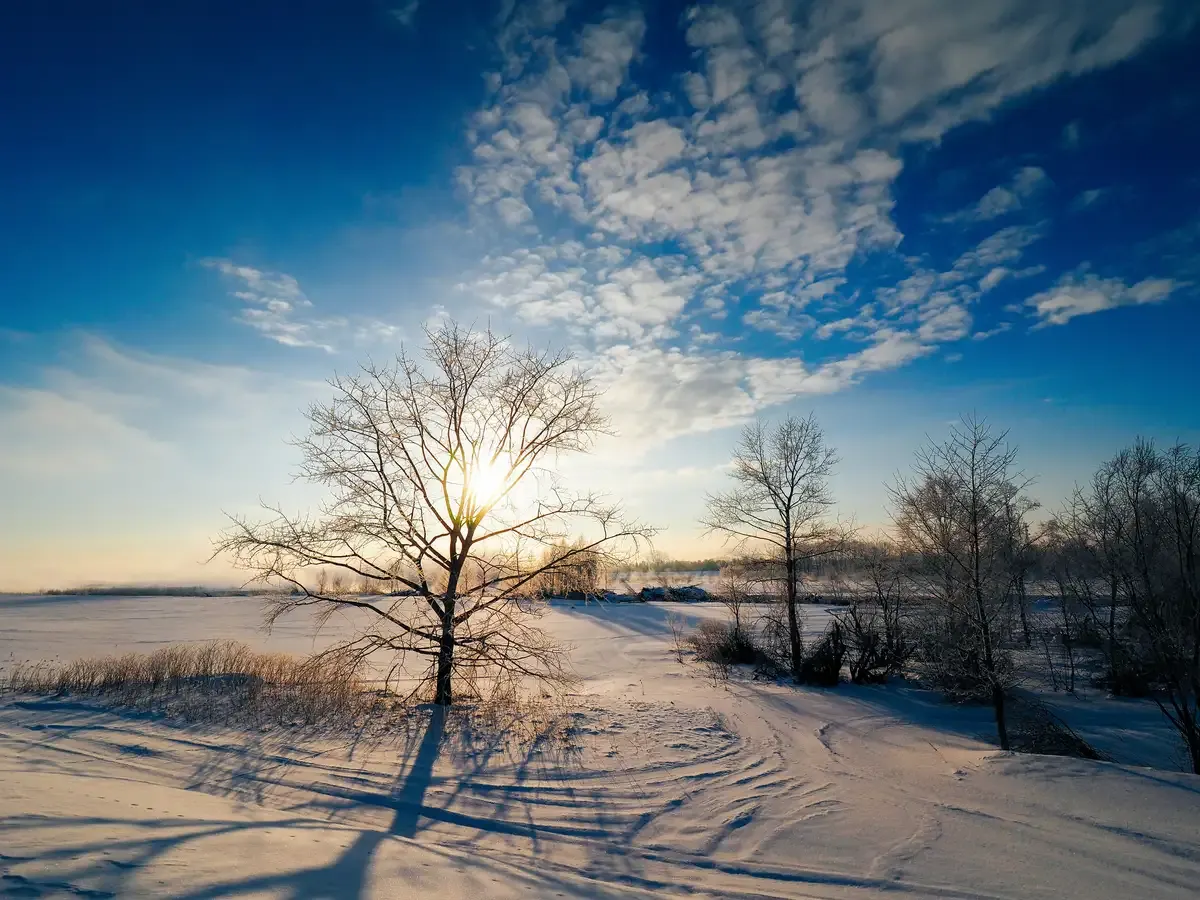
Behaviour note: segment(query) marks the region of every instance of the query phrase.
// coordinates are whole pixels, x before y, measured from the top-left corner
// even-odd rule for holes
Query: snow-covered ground
[[[251,734],[179,725],[151,716],[114,713],[74,699],[0,698],[0,896],[372,898],[645,897],[679,894],[708,897],[1190,898],[1200,893],[1200,778],[1163,769],[1001,753],[993,748],[988,710],[946,706],[923,692],[901,687],[815,690],[741,680],[719,685],[674,660],[667,615],[675,610],[693,618],[723,614],[712,606],[564,604],[548,613],[547,626],[571,645],[581,685],[568,712],[573,726],[565,740],[521,744],[500,731],[470,730],[417,715],[405,732],[380,740],[330,739],[287,730]],[[0,598],[0,661],[93,655],[190,639],[235,638],[267,648],[306,654],[334,637],[338,624],[314,645],[308,622],[286,623],[268,637],[256,631],[261,616],[254,602],[239,598]],[[1108,733],[1108,751],[1119,761],[1159,760],[1167,733],[1138,705],[1064,703],[1089,738]]]

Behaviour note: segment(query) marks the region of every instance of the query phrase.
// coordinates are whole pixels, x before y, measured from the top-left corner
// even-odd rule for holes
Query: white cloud
[[[420,0],[406,0],[406,1],[390,9],[389,13],[393,19],[403,27],[410,28],[413,26],[416,15],[420,5]]]
[[[948,131],[1048,84],[1129,58],[1171,23],[1158,0],[1082,0],[1040,5],[1023,0],[895,0],[823,0],[803,5],[784,0],[704,4],[689,9],[680,23],[692,60],[669,84],[639,85],[636,65],[648,28],[641,12],[609,12],[563,35],[565,7],[545,1],[516,6],[500,31],[501,66],[490,81],[489,99],[470,122],[473,161],[458,176],[479,228],[493,230],[506,251],[493,255],[463,287],[526,322],[557,328],[640,386],[630,403],[670,433],[708,427],[806,392],[843,389],[868,373],[898,367],[972,335],[979,303],[1002,284],[1041,271],[1021,262],[1045,227],[1019,224],[995,231],[941,272],[898,254],[903,237],[893,216],[893,191],[907,148],[939,141]],[[1040,167],[1029,165],[982,197],[956,219],[984,222],[1032,206],[1051,181]],[[908,268],[891,286],[845,288],[852,262],[877,257]],[[811,358],[760,359],[738,342],[759,331],[819,352]],[[693,345],[711,348],[698,362],[678,356],[678,339],[703,334]],[[741,336],[714,326],[726,315],[746,327]],[[672,411],[661,416],[639,405],[648,398]]]
[[[229,294],[244,304],[235,319],[254,329],[270,339],[286,346],[319,349],[331,353],[336,351],[334,341],[339,339],[357,344],[396,342],[402,333],[398,326],[374,319],[359,317],[315,317],[312,313],[313,305],[293,276],[284,273],[267,271],[221,259],[206,259],[200,264],[217,271],[238,287]]]
[[[946,221],[984,222],[1023,209],[1030,200],[1051,184],[1050,179],[1040,167],[1028,166],[1020,169],[1015,173],[1009,183],[991,189],[972,206],[946,217]]]
[[[1071,208],[1076,211],[1084,210],[1093,206],[1102,200],[1110,191],[1104,188],[1083,190],[1074,200],[1071,205]]]
[[[40,388],[18,388],[0,385],[0,431],[4,436],[0,464],[0,472],[21,478],[47,476],[60,477],[68,472],[74,477],[104,476],[129,459],[144,461],[163,457],[166,447],[150,435],[128,424],[112,412],[94,408],[77,396]]]
[[[1061,141],[1062,145],[1065,149],[1072,150],[1076,149],[1080,146],[1082,137],[1080,124],[1077,120],[1073,120],[1063,128]]]
[[[232,296],[243,302],[244,307],[237,316],[237,320],[255,329],[270,339],[287,346],[319,348],[331,353],[334,348],[320,338],[321,333],[327,331],[331,325],[342,324],[339,320],[322,320],[313,318],[306,313],[312,308],[312,303],[304,294],[295,278],[287,274],[265,271],[223,259],[208,259],[202,264],[219,272],[238,285],[238,289],[230,292]]]
[[[886,4],[867,0],[843,0],[835,5],[831,2],[819,8],[828,18],[828,30],[844,52],[870,51],[869,91],[881,122],[899,129],[906,137],[933,141],[966,121],[985,118],[1006,101],[1058,80],[1110,65],[1135,53],[1168,26],[1165,4],[1154,0],[1083,2],[1079,0],[1036,5],[1020,0],[984,0],[968,4],[944,0],[902,0]]]
[[[586,26],[580,35],[578,53],[567,61],[566,68],[573,82],[597,101],[608,101],[614,99],[625,78],[631,62],[634,58],[645,32],[645,20],[639,8],[620,15],[612,16],[601,23]]]
[[[973,341],[982,341],[1009,331],[1012,329],[1012,323],[1005,321],[999,323],[991,329],[977,332],[971,335]]]
[[[48,361],[26,385],[0,385],[0,490],[6,514],[0,518],[0,571],[6,579],[0,588],[67,586],[93,579],[171,578],[233,579],[225,567],[202,569],[213,535],[223,524],[222,510],[248,510],[259,496],[303,506],[318,499],[310,488],[290,485],[291,470],[297,460],[285,439],[303,429],[300,409],[325,395],[328,387],[244,367],[209,364],[124,349],[94,336],[73,335],[62,343],[43,346],[38,355]]]
[[[1163,301],[1183,285],[1170,279],[1160,278],[1148,278],[1131,285],[1119,278],[1101,278],[1093,274],[1069,274],[1060,279],[1054,287],[1031,296],[1026,303],[1038,320],[1034,327],[1039,328],[1064,324],[1074,318],[1122,306],[1151,304]]]

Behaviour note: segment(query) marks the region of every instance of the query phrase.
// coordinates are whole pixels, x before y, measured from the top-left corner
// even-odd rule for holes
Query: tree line
[[[1104,662],[1100,683],[1116,695],[1151,696],[1183,740],[1192,769],[1200,774],[1200,449],[1180,444],[1163,449],[1144,439],[1117,453],[1040,524],[1032,519],[1038,505],[1027,493],[1031,481],[1017,466],[1017,449],[982,419],[965,417],[945,441],[918,450],[910,470],[887,487],[893,527],[887,540],[859,542],[853,524],[833,517],[829,480],[838,458],[812,417],[748,426],[735,449],[731,490],[709,496],[706,526],[730,539],[748,555],[730,574],[727,596],[746,597],[746,583],[775,584],[784,614],[767,620],[760,636],[776,661],[801,683],[836,684],[845,668],[859,684],[909,672],[953,697],[990,702],[1001,748],[1010,749],[1009,700],[1034,642],[1028,587],[1035,576],[1053,585],[1055,655],[1065,656],[1064,686],[1073,691],[1079,654],[1093,650]],[[845,605],[819,640],[806,647],[801,631],[801,603],[817,598]],[[740,600],[728,644],[745,653]],[[816,581],[809,572],[819,559],[828,577]]]

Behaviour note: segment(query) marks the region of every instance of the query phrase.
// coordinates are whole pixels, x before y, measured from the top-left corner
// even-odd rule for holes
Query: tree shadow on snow
[[[468,851],[486,839],[488,850],[509,845],[526,863],[543,855],[546,842],[603,840],[624,823],[606,813],[602,788],[579,778],[567,751],[539,739],[514,747],[503,728],[484,728],[450,718],[444,709],[432,707],[412,716],[409,726],[398,738],[352,741],[347,755],[307,748],[300,735],[270,733],[221,736],[207,743],[191,729],[155,731],[168,750],[200,754],[186,788],[257,804],[279,806],[281,800],[292,800],[279,816],[263,821],[168,818],[140,819],[28,816],[0,821],[0,847],[39,832],[62,830],[63,837],[37,841],[54,849],[37,854],[42,865],[49,863],[54,877],[41,888],[85,883],[103,888],[93,896],[124,896],[138,872],[170,852],[231,833],[289,829],[302,834],[322,831],[321,841],[351,832],[354,838],[331,862],[203,886],[181,896],[188,900],[269,892],[294,898],[365,897],[379,848],[390,840],[418,841],[423,853],[452,853],[450,864],[466,879],[480,878],[478,896],[490,896],[487,884],[497,879],[553,888],[559,876],[539,863],[536,874],[519,875],[502,860]],[[124,722],[122,714],[81,706],[76,720],[50,740],[70,737],[112,749],[114,741],[136,736],[149,722]],[[386,820],[363,828],[380,811],[388,813]],[[104,837],[80,840],[80,828]],[[63,773],[79,773],[63,762]],[[413,862],[413,878],[423,874]],[[439,760],[449,764],[436,772]],[[23,888],[38,889],[31,880]]]

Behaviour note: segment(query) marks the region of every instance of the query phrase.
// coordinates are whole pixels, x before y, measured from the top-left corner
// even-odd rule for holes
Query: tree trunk
[[[1196,721],[1195,717],[1189,714],[1184,722],[1186,733],[1186,739],[1193,773],[1200,776],[1200,722]]]
[[[447,614],[443,617],[442,630],[437,661],[436,688],[434,703],[439,706],[450,707],[453,701],[452,679],[454,644],[453,605],[447,608]]]
[[[798,598],[796,563],[789,549],[787,553],[786,566],[786,590],[788,613],[788,620],[792,675],[794,679],[799,680],[801,672],[803,650],[797,606]]]
[[[1007,751],[1011,749],[1007,730],[1006,711],[1006,699],[1003,687],[993,681],[992,690],[992,697],[996,720],[999,743],[1001,749]]]

